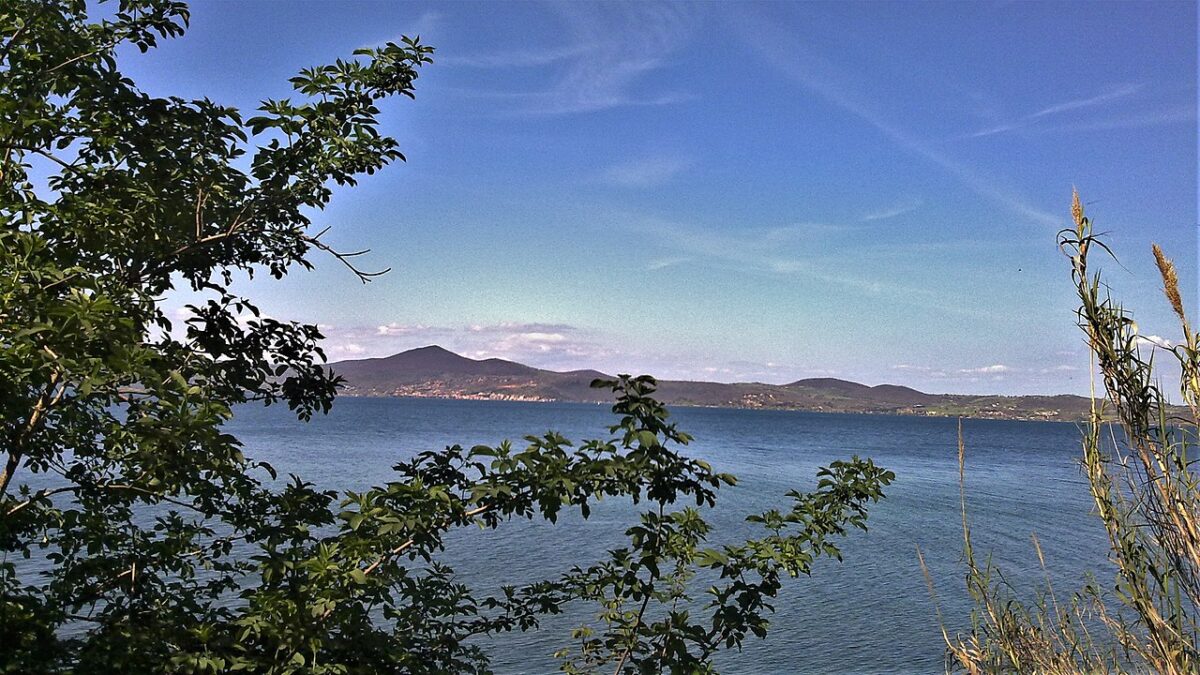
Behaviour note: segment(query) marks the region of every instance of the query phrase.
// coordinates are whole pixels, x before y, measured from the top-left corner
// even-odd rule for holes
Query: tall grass
[[[1190,327],[1174,265],[1156,244],[1152,247],[1167,299],[1179,321],[1183,340],[1168,350],[1181,365],[1181,396],[1189,412],[1179,415],[1157,384],[1154,348],[1147,348],[1130,313],[1112,298],[1100,275],[1089,267],[1089,257],[1098,250],[1112,254],[1096,235],[1076,193],[1072,205],[1073,228],[1060,232],[1059,245],[1069,258],[1080,305],[1076,315],[1092,353],[1093,390],[1091,411],[1082,433],[1082,465],[1099,520],[1106,530],[1116,577],[1112,584],[1090,583],[1061,603],[1048,576],[1032,601],[1023,600],[988,557],[981,561],[973,548],[964,490],[961,505],[967,589],[974,603],[971,631],[951,636],[944,628],[949,668],[974,673],[1012,671],[1048,673],[1141,671],[1188,673],[1200,670],[1197,629],[1200,598],[1200,480],[1193,456],[1197,445],[1197,410],[1200,405],[1200,339]],[[959,427],[960,490],[963,482],[965,448]],[[1042,559],[1041,545],[1034,537],[1033,545]]]

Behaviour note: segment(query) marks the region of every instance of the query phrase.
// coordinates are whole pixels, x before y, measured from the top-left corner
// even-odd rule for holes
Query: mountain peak
[[[790,388],[805,388],[814,389],[843,394],[855,393],[870,389],[867,385],[836,378],[809,378],[795,381],[782,386]]]
[[[428,358],[451,359],[468,361],[472,359],[467,358],[438,345],[435,344],[403,351],[385,358],[388,359],[394,359],[402,357],[407,358]]]
[[[508,376],[526,376],[540,371],[531,367],[497,358],[477,360],[459,355],[438,345],[428,345],[381,358],[344,361],[332,364],[333,370],[349,380],[361,383],[406,382],[443,378],[448,376],[463,377]]]
[[[832,395],[905,405],[926,404],[937,397],[904,386],[887,384],[872,386],[834,378],[811,378],[796,381],[784,386],[791,388],[800,388],[818,391]]]

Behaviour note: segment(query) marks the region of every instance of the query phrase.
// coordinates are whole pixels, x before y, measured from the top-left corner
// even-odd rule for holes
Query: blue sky
[[[148,54],[125,53],[122,68],[151,93],[210,98],[250,110],[263,98],[289,96],[287,78],[303,67],[345,57],[355,48],[417,33],[438,50],[417,84],[417,100],[386,104],[383,125],[410,159],[337,194],[331,208],[316,218],[336,246],[374,249],[365,265],[394,270],[365,288],[329,258],[315,272],[239,286],[275,317],[321,323],[333,359],[379,356],[435,342],[475,357],[499,356],[554,369],[590,367],[671,378],[781,382],[817,375],[906,384],[934,392],[1049,393],[1087,391],[1088,358],[1074,319],[1069,267],[1054,245],[1075,185],[1123,265],[1107,265],[1108,280],[1148,334],[1172,339],[1178,332],[1160,292],[1148,245],[1156,240],[1177,260],[1192,307],[1197,295],[1197,17],[1194,3],[899,3],[647,4],[210,2],[194,2],[191,30]]]

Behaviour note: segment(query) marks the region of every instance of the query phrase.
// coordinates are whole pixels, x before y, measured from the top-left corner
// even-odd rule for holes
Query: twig
[[[392,557],[400,554],[415,544],[415,538],[411,538],[380,557],[368,567],[363,569],[364,575],[369,575],[384,562]],[[489,504],[474,509],[463,514],[463,518],[470,518],[481,514],[494,507]]]
[[[658,575],[652,572],[647,583],[648,587],[645,592],[642,604],[639,610],[632,628],[630,643],[623,652],[614,670],[614,675],[619,675],[625,663],[637,642],[637,632],[641,627],[644,615],[652,595],[653,585]],[[655,531],[655,556],[661,546],[661,532],[664,509],[664,504],[660,501]]]
[[[364,575],[369,575],[381,566],[386,561],[402,553],[415,544],[415,537],[412,537],[386,553],[381,555],[372,563],[362,570]],[[463,514],[463,518],[471,518],[486,512],[492,509],[493,505],[490,504],[478,507]],[[320,619],[323,620],[329,616],[333,610],[332,606],[321,615]]]
[[[21,447],[36,430],[43,420],[46,411],[56,405],[62,398],[66,390],[66,386],[60,386],[61,374],[58,370],[51,374],[48,386],[38,398],[28,420],[9,453],[5,468],[0,475],[0,494],[5,493],[20,462],[22,456]],[[56,354],[46,346],[42,348],[53,358],[57,358]]]
[[[88,488],[108,490],[131,491],[157,498],[162,501],[174,504],[202,514],[209,515],[206,511],[197,506],[139,486],[125,484],[107,483],[109,484],[75,485],[43,490],[11,508],[5,515],[10,516],[22,510],[38,500],[57,494],[69,492],[77,492]]]
[[[207,196],[204,192],[202,187],[198,186],[195,211],[195,236],[199,239],[201,236],[203,229],[202,225],[203,209],[204,202],[206,201]]]
[[[364,285],[374,278],[381,276],[391,271],[390,267],[379,271],[369,272],[362,271],[353,264],[349,259],[371,252],[367,249],[346,253],[338,251],[318,239],[327,229],[315,236],[302,235],[302,240],[319,249],[333,256],[354,273]]]

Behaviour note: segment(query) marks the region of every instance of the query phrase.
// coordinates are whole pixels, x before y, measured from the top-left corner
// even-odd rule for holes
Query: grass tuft
[[[974,673],[1013,671],[1049,673],[1145,671],[1164,673],[1200,672],[1198,618],[1200,614],[1200,477],[1192,459],[1197,441],[1197,404],[1200,400],[1200,348],[1184,314],[1175,267],[1156,244],[1153,249],[1167,298],[1179,318],[1184,339],[1171,351],[1182,368],[1181,392],[1191,411],[1189,417],[1169,416],[1169,403],[1157,385],[1153,354],[1140,351],[1136,322],[1110,295],[1099,274],[1090,270],[1088,257],[1093,245],[1111,254],[1094,232],[1075,191],[1070,209],[1075,226],[1060,233],[1060,248],[1069,256],[1080,305],[1076,316],[1091,349],[1093,378],[1103,386],[1103,396],[1094,395],[1090,418],[1082,429],[1082,464],[1098,518],[1106,529],[1110,547],[1109,558],[1116,568],[1116,582],[1104,588],[1094,582],[1073,593],[1068,603],[1060,603],[1048,576],[1033,601],[1024,601],[989,559],[980,562],[972,546],[965,491],[965,444],[959,429],[960,491],[968,591],[975,605],[970,633],[952,636],[943,628],[950,669]],[[1044,571],[1045,557],[1035,534],[1032,541]]]

